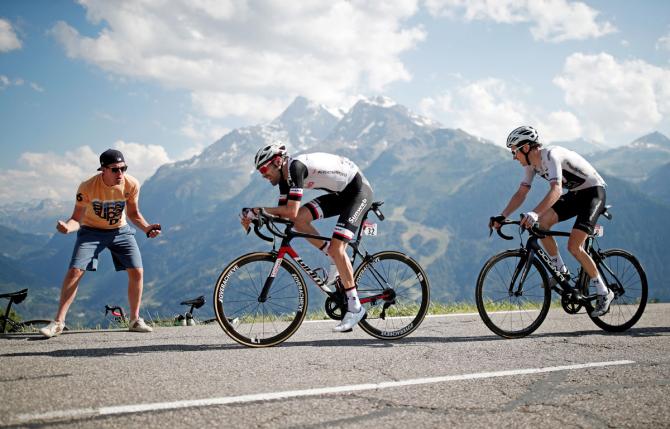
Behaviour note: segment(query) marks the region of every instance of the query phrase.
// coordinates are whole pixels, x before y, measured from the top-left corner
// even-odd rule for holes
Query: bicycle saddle
[[[20,303],[25,299],[27,295],[28,289],[24,289],[22,290],[5,294],[0,294],[0,298],[5,298],[10,299],[15,303]]]
[[[205,300],[204,296],[199,296],[199,297],[181,302],[180,305],[188,305],[193,306],[193,308],[197,309],[201,307],[205,304]]]

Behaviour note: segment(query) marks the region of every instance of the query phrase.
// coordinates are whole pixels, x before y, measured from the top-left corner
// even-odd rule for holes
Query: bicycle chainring
[[[346,301],[346,297],[343,293],[338,291],[334,294],[328,297],[325,302],[325,312],[331,319],[336,320],[342,320],[346,312],[347,306]]]
[[[578,302],[570,295],[567,294],[562,296],[561,301],[562,307],[566,313],[571,314],[577,314],[581,309],[583,305]]]

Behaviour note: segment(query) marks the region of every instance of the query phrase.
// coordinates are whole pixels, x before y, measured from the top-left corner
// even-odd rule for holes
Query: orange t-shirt
[[[104,183],[102,178],[102,174],[98,174],[81,183],[78,189],[76,197],[76,206],[81,207],[87,207],[84,216],[79,224],[89,227],[100,229],[117,229],[127,224],[126,220],[125,207],[128,200],[137,200],[139,196],[139,182],[133,177],[129,175],[124,175],[124,180],[120,185],[109,186]]]

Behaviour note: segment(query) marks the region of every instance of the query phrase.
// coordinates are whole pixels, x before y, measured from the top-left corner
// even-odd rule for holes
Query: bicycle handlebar
[[[110,306],[106,304],[105,307],[105,316],[109,313],[116,317],[125,317],[124,312],[122,308],[118,306]]]
[[[523,228],[531,235],[535,236],[539,238],[544,238],[548,236],[569,236],[571,233],[560,231],[554,231],[541,229],[539,226],[539,223],[536,222],[531,228]],[[497,234],[502,238],[506,240],[513,240],[513,237],[502,233],[502,228],[506,225],[520,225],[522,221],[515,221],[507,219],[498,222],[502,226],[496,230]],[[493,227],[489,227],[490,230],[489,237],[492,233]]]
[[[513,237],[502,233],[502,228],[506,225],[515,224],[519,225],[521,221],[513,221],[506,219],[498,222],[501,226],[499,226],[501,227],[496,229],[497,234],[502,238],[506,240],[513,240]],[[493,231],[493,226],[489,226],[489,236],[491,236]],[[491,221],[495,220],[492,216]]]
[[[260,211],[256,214],[257,218],[252,220],[254,232],[258,237],[265,241],[274,242],[273,238],[262,233],[260,229],[265,225],[268,230],[273,236],[281,238],[286,238],[286,234],[278,230],[276,223],[293,226],[293,222],[287,219],[267,213],[264,209],[260,209]],[[378,207],[373,205],[374,206],[369,210],[373,212],[382,222],[385,218],[383,214]],[[248,228],[247,233],[250,232]]]

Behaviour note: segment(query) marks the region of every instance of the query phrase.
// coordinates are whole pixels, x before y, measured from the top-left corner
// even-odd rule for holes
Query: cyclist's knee
[[[143,268],[128,268],[126,270],[130,279],[133,280],[142,280],[143,278]]]
[[[330,245],[328,249],[329,255],[333,256],[334,255],[344,255],[346,252],[346,247],[347,243],[343,242],[342,240],[336,239],[332,239]]]
[[[587,237],[587,234],[581,230],[573,229],[573,230],[568,240],[567,246],[569,251],[572,255],[577,256],[585,252],[583,246],[585,241]]]
[[[74,280],[81,278],[85,272],[84,270],[78,268],[72,267],[68,269],[66,276],[71,279],[76,279]]]
[[[552,210],[548,210],[539,217],[538,222],[539,223],[541,228],[544,229],[551,229],[551,227],[557,223],[558,219],[556,213]]]
[[[578,240],[574,240],[570,239],[567,246],[568,250],[572,255],[576,257],[583,253],[584,253],[583,244],[583,243]]]
[[[310,211],[303,206],[304,207],[301,207],[294,221],[295,226],[297,227],[310,225],[313,220],[312,213],[311,215]]]

